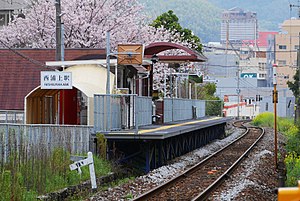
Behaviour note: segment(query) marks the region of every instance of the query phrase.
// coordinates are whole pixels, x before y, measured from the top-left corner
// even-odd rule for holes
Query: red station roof
[[[0,49],[0,67],[1,71],[0,76],[0,110],[24,110],[24,99],[27,94],[36,87],[40,85],[40,72],[47,70],[53,70],[42,66],[47,61],[55,61],[55,49],[15,49],[11,50],[7,49]],[[91,56],[95,58],[95,55],[105,54],[105,49],[65,49],[65,60],[86,59]]]

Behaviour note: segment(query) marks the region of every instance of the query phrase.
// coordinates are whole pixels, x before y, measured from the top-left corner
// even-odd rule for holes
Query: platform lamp
[[[150,95],[152,98],[153,94],[153,76],[154,64],[158,62],[159,61],[159,57],[155,54],[153,54],[151,58],[151,63],[152,61],[150,72]]]

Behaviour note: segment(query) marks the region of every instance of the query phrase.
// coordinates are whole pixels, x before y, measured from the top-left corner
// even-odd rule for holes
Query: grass
[[[73,163],[70,159],[70,154],[60,148],[54,150],[51,156],[42,155],[38,158],[33,158],[24,162],[19,159],[16,154],[11,154],[9,162],[3,165],[2,171],[0,173],[0,201],[13,200],[19,201],[28,200],[35,200],[37,196],[43,194],[55,191],[64,188],[68,186],[80,184],[83,181],[90,180],[89,170],[88,166],[81,167],[82,173],[80,177],[76,171],[70,171],[69,165]],[[111,170],[111,166],[109,162],[94,156],[94,163],[96,175],[97,176],[107,175]]]

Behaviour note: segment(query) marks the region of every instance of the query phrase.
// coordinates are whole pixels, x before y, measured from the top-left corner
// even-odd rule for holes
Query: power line
[[[23,58],[36,65],[50,69],[54,70],[56,68],[51,67],[46,65],[41,62],[31,58],[20,52],[14,49],[13,49],[7,45],[2,41],[0,39],[0,43],[11,51],[15,54]]]
[[[227,51],[225,50],[230,51],[243,51],[258,52],[263,52],[270,53],[281,52],[279,53],[283,52],[284,53],[297,52],[297,50],[276,50],[272,51],[274,50],[268,51],[269,50],[264,51],[260,50],[246,50],[234,48],[227,48],[227,49],[223,47],[214,47],[206,45],[202,45],[204,48],[213,49]]]

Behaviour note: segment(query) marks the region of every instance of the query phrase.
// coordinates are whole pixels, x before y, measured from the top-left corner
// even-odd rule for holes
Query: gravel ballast
[[[278,173],[275,168],[274,149],[274,134],[273,130],[267,128],[265,135],[247,158],[242,163],[240,167],[234,171],[232,175],[225,181],[210,198],[210,200],[276,200],[277,198],[275,191],[278,187]],[[134,180],[119,186],[98,192],[88,200],[129,200],[175,177],[207,156],[230,142],[241,134],[244,131],[240,129],[234,129],[232,134],[222,140],[218,140],[183,156],[177,158],[168,165],[166,165],[152,171],[145,175],[138,177]],[[284,138],[278,133],[278,143],[280,147],[283,144]]]

